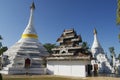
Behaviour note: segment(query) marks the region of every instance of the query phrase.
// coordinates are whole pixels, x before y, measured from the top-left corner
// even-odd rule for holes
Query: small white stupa
[[[97,31],[98,30],[94,29],[94,39],[91,49],[92,54],[95,59],[96,57],[99,53],[104,53],[103,49],[100,44],[97,37]]]
[[[94,39],[91,49],[92,54],[94,59],[90,61],[92,62],[91,63],[93,66],[93,72],[102,73],[111,73],[111,69],[112,69],[106,54],[105,53],[98,40],[97,35],[97,31],[98,30],[94,29]]]
[[[49,55],[49,54],[46,49],[45,49],[41,43],[39,43],[38,38],[38,36],[34,28],[33,21],[33,15],[35,8],[34,2],[33,2],[30,8],[30,16],[28,24],[21,37],[22,38],[11,47],[3,54],[3,68],[0,72],[4,74],[23,74],[27,73],[32,74],[45,74],[45,63],[44,58]]]

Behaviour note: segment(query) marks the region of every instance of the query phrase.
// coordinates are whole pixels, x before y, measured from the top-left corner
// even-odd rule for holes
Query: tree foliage
[[[89,49],[89,46],[87,42],[83,42],[82,44],[82,48],[87,49]]]
[[[49,53],[52,53],[52,48],[58,47],[56,45],[56,44],[47,43],[43,45],[47,50]]]
[[[114,47],[109,47],[109,52],[110,50],[112,61],[114,56],[115,57]],[[111,64],[113,65],[113,61]]]
[[[0,34],[0,40],[2,40],[2,36]]]
[[[120,41],[120,32],[118,35],[119,43]]]
[[[89,54],[91,54],[90,49],[90,48],[87,42],[83,42],[82,45],[82,46],[84,53]]]
[[[114,48],[115,47],[110,47],[109,50],[112,56],[115,55]]]
[[[4,53],[2,52],[4,52],[9,48],[5,47],[1,47],[3,48],[0,48],[0,55]]]
[[[2,52],[4,52],[9,48],[2,46],[2,42],[0,42],[0,55],[4,53]],[[4,39],[2,38],[0,34],[0,40]]]
[[[120,61],[120,55],[119,53],[118,58]]]

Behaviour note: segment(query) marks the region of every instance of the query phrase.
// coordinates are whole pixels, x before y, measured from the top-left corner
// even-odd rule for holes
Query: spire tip
[[[33,1],[32,4],[30,7],[31,9],[35,9],[35,5]]]
[[[97,34],[97,31],[95,27],[94,30],[94,34]]]

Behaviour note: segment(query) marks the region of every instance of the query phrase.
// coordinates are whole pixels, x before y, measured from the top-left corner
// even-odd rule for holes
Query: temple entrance
[[[94,64],[94,76],[97,76],[98,74],[98,64]]]
[[[28,57],[26,60],[25,58],[25,68],[30,68],[31,61]]]
[[[86,71],[88,76],[91,76],[92,74],[91,75],[92,65],[88,64],[87,66],[86,64]]]

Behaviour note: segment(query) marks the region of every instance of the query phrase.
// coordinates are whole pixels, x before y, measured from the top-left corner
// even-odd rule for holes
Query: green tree
[[[120,32],[118,35],[119,43],[120,41]]]
[[[47,50],[51,55],[52,53],[52,48],[58,47],[56,45],[56,44],[47,43],[43,45]]]
[[[0,50],[0,55],[1,55],[9,48],[5,47],[1,47]]]
[[[2,36],[0,34],[0,40],[2,40]]]
[[[2,53],[5,52],[8,48],[6,46],[2,46],[2,42],[0,42],[0,55],[4,54]],[[4,39],[2,38],[0,34],[0,40]]]
[[[2,46],[2,42],[0,42],[0,49]],[[2,40],[1,34],[0,36],[0,40]]]
[[[115,55],[114,48],[115,47],[110,47],[109,50],[111,54],[112,57]]]
[[[92,52],[91,54],[89,46],[87,42],[83,42],[82,44],[83,52],[89,55],[89,53],[92,57]]]
[[[119,53],[118,58],[120,61],[120,55]]]
[[[82,48],[87,49],[89,49],[89,46],[87,42],[83,42],[82,44]]]
[[[0,42],[0,55],[2,55],[8,48],[4,46],[2,46],[2,42]],[[0,34],[0,40],[4,39],[2,38]],[[0,69],[2,68],[2,64],[0,64]],[[1,60],[1,56],[0,59],[0,63],[3,62]]]
[[[112,60],[111,65],[114,66],[114,61],[113,60],[114,58],[112,57],[115,57],[114,47],[109,47],[109,52],[110,50]]]

